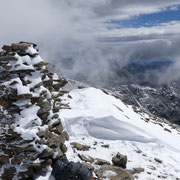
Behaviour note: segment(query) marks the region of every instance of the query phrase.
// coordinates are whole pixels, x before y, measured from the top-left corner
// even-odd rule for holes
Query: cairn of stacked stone
[[[31,179],[35,172],[39,169],[46,168],[53,163],[51,162],[57,159],[64,155],[67,150],[64,142],[69,139],[67,132],[63,130],[62,124],[58,114],[59,110],[63,108],[69,108],[68,106],[61,103],[61,97],[63,93],[61,89],[67,82],[65,78],[59,77],[55,74],[48,71],[48,65],[38,54],[38,50],[35,44],[26,42],[20,42],[18,43],[14,43],[9,46],[5,45],[0,52],[0,176],[2,180],[13,179]]]

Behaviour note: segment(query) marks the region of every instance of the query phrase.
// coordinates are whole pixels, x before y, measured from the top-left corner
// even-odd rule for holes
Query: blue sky
[[[131,19],[117,20],[111,20],[106,23],[112,24],[116,24],[116,28],[127,27],[132,27],[137,28],[142,26],[149,27],[155,26],[160,24],[161,23],[167,23],[173,21],[180,21],[180,6],[175,6],[175,9],[171,9],[170,7],[163,11],[149,14],[143,14],[136,16],[129,18]]]

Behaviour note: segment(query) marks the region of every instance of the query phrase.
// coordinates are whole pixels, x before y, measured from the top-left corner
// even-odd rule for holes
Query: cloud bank
[[[179,59],[180,54],[178,49],[180,42],[180,21],[173,21],[166,23],[160,23],[150,27],[141,26],[139,27],[125,27],[121,22],[144,14],[159,13],[165,11],[177,11],[180,4],[180,0],[153,0],[149,1],[139,0],[88,0],[25,0],[17,0],[15,1],[7,0],[1,2],[0,11],[1,24],[0,37],[0,43],[1,45],[22,40],[27,41],[31,41],[37,43],[41,51],[42,56],[58,67],[62,73],[69,77],[94,83],[105,83],[108,78],[114,76],[114,73],[110,67],[112,62],[115,62],[122,66],[135,59],[149,60],[156,59],[172,59],[174,62],[173,66],[179,69],[180,66]],[[180,77],[178,70],[169,79],[173,80]],[[167,70],[168,75],[173,70]],[[162,82],[167,78],[161,78]]]

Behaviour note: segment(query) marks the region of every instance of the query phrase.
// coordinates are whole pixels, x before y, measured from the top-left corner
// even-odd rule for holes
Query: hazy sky
[[[138,59],[150,60],[155,59],[172,59],[175,61],[173,66],[168,69],[166,73],[178,72],[168,79],[180,77],[179,69],[180,65],[179,59],[180,31],[180,0],[18,0],[14,1],[10,0],[0,0],[1,4],[0,9],[0,45],[9,44],[13,42],[24,41],[31,41],[38,44],[41,56],[59,67],[64,74],[71,77],[75,76],[79,74],[86,76],[91,80],[95,79],[100,80],[107,78],[112,73],[109,68],[109,62],[115,61],[123,65],[131,60]]]

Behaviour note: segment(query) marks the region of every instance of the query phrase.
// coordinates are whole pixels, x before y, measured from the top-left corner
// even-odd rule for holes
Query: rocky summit
[[[38,50],[35,44],[27,42],[21,42],[3,46],[0,52],[0,138],[0,176],[2,180],[19,179],[32,179],[34,172],[40,169],[45,168],[51,165],[52,161],[59,158],[65,153],[67,149],[64,142],[69,139],[67,132],[63,130],[63,127],[60,119],[58,113],[60,109],[69,107],[61,104],[61,97],[63,93],[61,89],[67,82],[64,77],[59,77],[55,74],[48,71],[48,65],[38,54]]]

